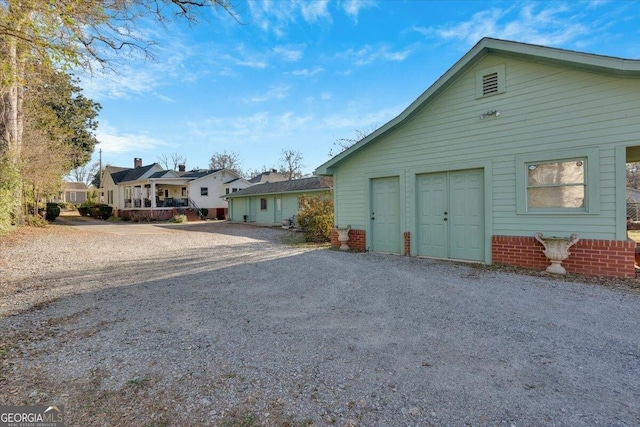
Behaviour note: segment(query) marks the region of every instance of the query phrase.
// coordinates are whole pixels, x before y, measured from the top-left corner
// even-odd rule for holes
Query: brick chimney
[[[142,159],[140,158],[134,158],[134,168],[142,167]]]
[[[178,171],[181,172],[185,172],[186,170],[186,165],[182,164],[183,165],[178,165]]]

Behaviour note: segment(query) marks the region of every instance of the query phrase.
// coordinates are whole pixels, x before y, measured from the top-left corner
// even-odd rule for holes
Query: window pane
[[[528,208],[583,208],[585,197],[585,186],[562,186],[558,187],[528,188]]]
[[[529,164],[527,169],[528,171],[528,185],[535,185],[573,184],[584,184],[584,166],[585,162],[582,160],[567,161],[539,164]]]

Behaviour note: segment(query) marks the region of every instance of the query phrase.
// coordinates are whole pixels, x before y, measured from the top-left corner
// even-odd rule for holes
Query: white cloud
[[[391,51],[389,47],[385,45],[374,47],[367,45],[358,50],[350,49],[338,55],[339,57],[343,57],[349,59],[356,65],[362,66],[371,64],[378,61],[400,62],[405,60],[411,53],[411,49],[406,49],[398,51]]]
[[[331,17],[327,9],[328,4],[328,0],[314,0],[316,1],[305,2],[301,3],[301,11],[302,15],[306,22],[312,23],[317,21],[322,18],[330,21]]]
[[[362,9],[375,7],[377,2],[368,0],[348,0],[343,2],[342,6],[344,10],[351,19],[356,23],[358,22],[358,17],[359,13]]]
[[[104,154],[120,154],[130,152],[142,152],[149,151],[157,147],[167,146],[167,143],[146,135],[145,134],[119,133],[118,130],[103,122],[101,122],[99,127],[96,132],[96,137],[99,142],[98,149],[101,149]]]
[[[290,73],[293,74],[291,75],[308,77],[316,75],[323,72],[325,70],[321,67],[317,67],[313,69],[305,69],[295,70]]]
[[[256,103],[259,102],[264,102],[276,99],[279,100],[284,99],[288,97],[290,86],[288,85],[270,86],[269,90],[262,94],[256,95],[244,101]]]
[[[300,60],[303,55],[303,51],[301,48],[278,46],[273,49],[273,53],[284,60],[290,62],[296,62]]]
[[[478,42],[482,37],[490,37],[513,40],[542,45],[561,45],[575,39],[580,36],[589,34],[593,31],[589,26],[580,22],[581,17],[578,12],[574,12],[562,3],[550,2],[551,3],[534,4],[526,4],[520,8],[516,6],[506,9],[493,8],[476,13],[469,20],[446,27],[435,29],[435,33],[439,38],[463,40],[467,45],[472,45]],[[426,35],[430,35],[434,32],[430,29],[413,28]]]

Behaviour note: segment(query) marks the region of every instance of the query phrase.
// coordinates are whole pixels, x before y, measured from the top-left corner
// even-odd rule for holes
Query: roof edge
[[[414,101],[397,116],[344,151],[340,153],[318,167],[313,173],[322,176],[331,176],[335,166],[353,155],[388,132],[403,124],[414,116],[432,100],[449,86],[463,73],[487,55],[493,53],[501,55],[512,56],[588,70],[620,76],[626,75],[633,76],[640,76],[640,60],[627,59],[562,49],[493,38],[485,37],[476,44]]]

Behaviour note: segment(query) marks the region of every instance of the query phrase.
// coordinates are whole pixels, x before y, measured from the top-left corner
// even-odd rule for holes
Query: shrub
[[[58,205],[60,208],[61,209],[65,209],[65,210],[71,205],[65,202],[59,202]]]
[[[19,203],[19,198],[15,198],[15,190],[20,184],[20,177],[17,169],[5,156],[0,156],[0,234],[7,232],[11,230],[14,218],[13,215]]]
[[[83,216],[92,216],[92,212],[91,209],[97,205],[96,203],[89,201],[83,203],[77,208],[80,215]]]
[[[78,207],[78,211],[81,216],[88,216],[92,217],[96,219],[101,219],[105,220],[112,216],[113,211],[112,207],[106,204],[97,204],[90,202],[86,202]]]
[[[184,223],[188,221],[187,217],[183,214],[176,214],[178,215],[174,215],[169,221],[173,223]]]
[[[333,199],[331,195],[322,195],[316,196],[302,195],[299,200],[300,207],[296,216],[296,220],[307,241],[316,242],[325,242],[329,241],[334,222]]]
[[[99,217],[103,219],[103,220],[107,220],[112,215],[113,209],[111,206],[105,205],[100,205],[98,208],[99,213]]]
[[[200,218],[203,219],[207,218],[209,212],[207,208],[201,208],[200,211]]]
[[[29,226],[34,227],[38,227],[42,228],[47,227],[48,223],[44,218],[38,215],[27,215],[25,218],[25,223]]]
[[[47,203],[46,208],[46,220],[49,221],[55,221],[58,216],[60,215],[60,210],[61,212],[59,205],[56,203]]]

